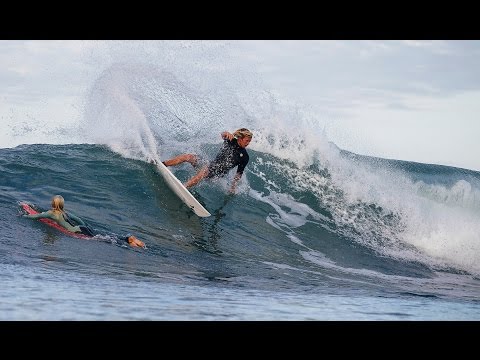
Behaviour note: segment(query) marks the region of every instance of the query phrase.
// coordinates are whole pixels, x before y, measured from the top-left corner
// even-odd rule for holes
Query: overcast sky
[[[208,62],[212,68],[226,66],[226,57],[254,70],[273,94],[298,104],[304,109],[312,112],[320,123],[324,123],[328,138],[342,148],[362,154],[405,160],[448,165],[480,170],[480,143],[477,139],[480,133],[480,41],[276,41],[232,41],[212,42],[208,41],[130,42],[109,42],[87,41],[0,41],[0,121],[7,125],[18,120],[22,116],[31,116],[28,111],[19,109],[33,103],[48,103],[57,106],[58,119],[75,115],[76,105],[62,100],[55,105],[53,97],[60,95],[73,98],[86,91],[103,67],[116,59],[138,56],[140,60],[168,59],[173,64],[182,62],[195,64],[195,56],[204,63]],[[5,146],[9,134],[2,125],[0,141]],[[190,57],[184,56],[187,48]],[[47,121],[56,121],[50,116]]]
[[[327,123],[326,129],[328,137],[340,147],[362,154],[398,159],[456,166],[480,170],[480,76],[480,41],[360,41],[256,41],[243,43],[246,52],[252,54],[261,66],[261,71],[271,83],[273,88],[312,107]]]

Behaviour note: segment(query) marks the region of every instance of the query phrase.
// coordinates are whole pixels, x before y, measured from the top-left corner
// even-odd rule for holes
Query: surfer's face
[[[251,137],[244,137],[239,139],[238,138],[237,142],[239,145],[240,146],[244,148],[248,146],[251,140]]]

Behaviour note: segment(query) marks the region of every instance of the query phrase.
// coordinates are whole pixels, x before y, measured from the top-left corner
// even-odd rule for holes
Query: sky
[[[245,44],[246,52],[253,54],[262,65],[261,72],[269,79],[273,88],[303,103],[325,119],[328,138],[344,149],[361,154],[396,159],[456,166],[480,171],[480,143],[478,139],[480,130],[480,41],[355,41],[261,41]]]
[[[81,97],[105,68],[118,59],[141,59],[147,61],[167,61],[195,68],[199,63],[223,70],[235,63],[243,69],[249,69],[262,80],[262,84],[279,99],[297,106],[323,126],[327,137],[341,148],[360,154],[387,158],[455,166],[480,171],[480,142],[476,140],[480,131],[480,41],[425,41],[333,40],[315,41],[311,40],[185,41],[134,41],[130,42],[80,41],[0,41],[0,95],[0,147],[13,146],[12,135],[28,134],[28,130],[81,118]],[[38,140],[35,131],[31,131],[32,138],[22,137],[26,142]]]

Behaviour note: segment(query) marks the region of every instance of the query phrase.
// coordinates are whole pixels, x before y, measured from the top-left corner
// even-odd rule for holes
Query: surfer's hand
[[[234,136],[232,136],[234,135],[226,131],[224,132],[222,132],[221,135],[223,139],[228,139],[230,141],[232,140]]]

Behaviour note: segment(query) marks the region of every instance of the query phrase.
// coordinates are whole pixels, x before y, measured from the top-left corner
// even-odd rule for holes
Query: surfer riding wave
[[[232,133],[226,131],[221,133],[221,136],[224,141],[222,148],[216,156],[214,160],[208,164],[203,166],[199,171],[184,184],[187,189],[194,186],[206,178],[223,177],[232,169],[237,167],[237,171],[232,183],[230,190],[231,193],[234,193],[238,182],[242,176],[245,168],[250,160],[246,148],[252,140],[253,135],[251,131],[245,128],[241,128]],[[184,162],[189,162],[192,166],[197,167],[199,163],[199,157],[195,154],[182,154],[170,159],[162,162],[166,167],[178,165]]]

